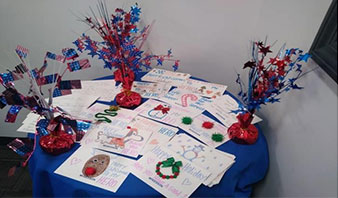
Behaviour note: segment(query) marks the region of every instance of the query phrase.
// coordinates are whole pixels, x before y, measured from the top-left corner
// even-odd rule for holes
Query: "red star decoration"
[[[269,53],[273,52],[270,50],[270,46],[264,47],[265,46],[261,46],[260,49],[260,51],[259,52],[264,54],[265,56],[268,52]]]
[[[285,56],[284,60],[289,63],[291,62],[290,56]]]
[[[272,65],[276,64],[277,58],[270,58],[269,62],[267,63],[270,64],[274,64]]]
[[[249,61],[245,63],[243,69],[248,68],[246,67],[252,68],[256,66],[256,63],[253,61]]]

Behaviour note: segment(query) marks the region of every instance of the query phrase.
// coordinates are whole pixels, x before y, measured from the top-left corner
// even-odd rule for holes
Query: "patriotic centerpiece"
[[[270,57],[266,57],[272,52],[266,42],[257,41],[259,42],[252,42],[251,60],[245,63],[243,69],[249,68],[248,81],[248,85],[246,91],[239,74],[236,83],[238,83],[240,88],[239,96],[243,103],[238,110],[234,111],[234,113],[241,113],[237,116],[238,122],[229,127],[228,130],[229,137],[235,142],[247,144],[254,144],[258,137],[258,130],[252,123],[254,112],[260,109],[261,105],[269,103],[274,103],[280,101],[279,95],[285,92],[296,89],[303,89],[295,83],[298,79],[305,74],[302,70],[302,62],[307,62],[310,55],[297,48],[285,49],[285,43],[279,51],[276,56]]]
[[[71,89],[81,89],[81,84],[80,80],[62,80],[63,75],[67,72],[71,72],[90,67],[88,59],[76,60],[78,56],[74,49],[62,49],[63,55],[57,55],[51,52],[47,52],[41,68],[31,68],[28,56],[29,50],[19,45],[16,50],[20,63],[15,66],[15,70],[4,73],[0,73],[0,84],[6,89],[0,95],[0,107],[2,110],[5,106],[10,105],[5,121],[6,122],[14,123],[18,114],[23,107],[40,116],[40,118],[36,125],[36,136],[40,136],[40,145],[43,150],[52,154],[59,154],[70,149],[74,142],[80,140],[89,127],[91,122],[83,120],[77,120],[57,106],[53,106],[53,97],[71,94]],[[25,164],[35,148],[35,141],[33,146],[26,145],[21,140],[17,139],[7,145],[20,155],[28,157]],[[20,93],[16,88],[14,82],[18,80],[26,81],[26,89],[25,93]],[[46,69],[49,61],[54,61],[53,70],[58,72],[48,75],[43,75]],[[42,87],[49,84],[48,94],[42,92]]]
[[[165,60],[174,62],[173,69],[177,70],[179,64],[179,60],[173,60],[171,51],[170,49],[166,55],[154,55],[141,50],[150,32],[152,25],[148,25],[141,29],[138,24],[140,17],[141,10],[136,3],[128,12],[118,8],[116,9],[114,14],[109,14],[105,3],[101,2],[98,5],[98,12],[96,15],[92,9],[92,16],[88,16],[83,19],[79,19],[84,22],[102,38],[102,41],[98,41],[92,40],[89,36],[84,34],[74,42],[79,52],[89,51],[88,55],[101,59],[104,63],[104,68],[112,69],[116,68],[114,74],[116,82],[122,82],[123,91],[116,96],[116,101],[118,105],[125,107],[133,107],[139,105],[141,101],[141,96],[137,93],[131,91],[132,84],[135,78],[135,74],[144,68],[149,70],[152,61],[156,61],[158,65],[162,65]]]

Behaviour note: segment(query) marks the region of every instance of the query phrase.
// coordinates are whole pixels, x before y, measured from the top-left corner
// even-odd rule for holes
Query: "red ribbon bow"
[[[163,114],[167,114],[170,109],[169,107],[165,107],[161,105],[159,105],[153,109],[156,110],[162,111]]]

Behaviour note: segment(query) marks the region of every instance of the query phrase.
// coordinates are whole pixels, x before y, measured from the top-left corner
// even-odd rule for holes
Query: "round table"
[[[33,184],[33,197],[45,197],[49,196],[58,197],[132,197],[163,197],[162,195],[143,182],[133,175],[129,174],[125,181],[120,187],[116,193],[109,192],[100,188],[76,181],[69,178],[54,174],[54,171],[81,145],[77,144],[69,151],[57,156],[53,156],[46,153],[41,150],[40,146],[37,146],[29,162],[29,168]],[[210,188],[202,184],[192,195],[192,197],[248,197],[251,193],[253,184],[263,179],[267,171],[269,163],[269,159],[267,142],[258,125],[255,126],[259,129],[259,136],[257,142],[251,145],[240,145],[230,141],[216,148],[222,151],[230,153],[236,156],[236,161],[223,177],[220,183]],[[218,120],[206,111],[202,113],[204,114],[216,120]],[[139,81],[145,73],[142,73],[135,78]],[[101,79],[113,79],[112,75]],[[116,103],[98,102],[111,105]],[[178,133],[185,133],[181,128]],[[226,91],[225,94],[235,97]]]

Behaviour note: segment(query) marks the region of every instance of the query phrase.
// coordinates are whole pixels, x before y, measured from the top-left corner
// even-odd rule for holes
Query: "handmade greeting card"
[[[211,103],[206,106],[206,110],[210,112],[213,115],[227,127],[230,127],[233,123],[237,122],[237,118],[236,117],[238,114],[231,112],[238,109],[239,107],[237,101],[230,96],[228,95],[224,95],[216,99]],[[256,123],[261,121],[260,117],[254,116],[254,119],[252,123]]]
[[[135,110],[136,111],[142,116],[155,120],[165,123],[170,125],[177,126],[181,123],[183,118],[189,116],[189,117],[193,117],[201,113],[196,111],[189,109],[191,108],[185,108],[181,106],[167,103],[150,99],[144,103]]]
[[[154,68],[141,78],[142,81],[157,82],[162,82],[169,83],[173,86],[177,86],[185,82],[190,76],[190,74],[175,72],[170,71],[156,68]]]
[[[124,181],[130,172],[130,167],[136,161],[126,158],[122,157],[109,153],[103,151],[97,150],[93,148],[82,146],[77,150],[59,167],[55,171],[55,173],[78,181],[101,188],[112,192],[116,192]]]
[[[163,196],[168,197],[182,198],[189,197],[210,174],[209,172],[193,163],[185,159],[181,156],[169,150],[164,146],[156,146],[136,162],[132,165],[132,173],[137,177],[162,194]]]
[[[185,159],[199,166],[204,168],[212,174],[202,183],[207,185],[217,178],[221,173],[225,173],[234,162],[235,156],[231,155],[231,157],[228,156],[231,154],[226,154],[218,150],[205,145],[201,143],[189,136],[185,134],[178,134],[168,143],[167,147]]]
[[[177,86],[178,88],[188,90],[192,92],[201,96],[208,97],[214,99],[218,97],[222,96],[225,91],[227,87],[227,86],[219,84],[212,83],[196,80],[192,79],[188,79],[183,83]]]
[[[141,130],[128,124],[128,126],[124,127],[117,125],[117,126],[112,123],[101,123],[96,126],[89,131],[87,136],[85,136],[81,142],[81,145],[88,146],[124,155],[136,158],[139,154],[148,140],[153,131]]]
[[[194,116],[192,123],[188,125],[182,123],[179,128],[181,128],[204,143],[208,145],[213,148],[215,148],[219,146],[229,140],[229,138],[227,132],[227,127],[225,127],[221,124],[203,114],[201,114],[195,117]],[[217,134],[221,135],[222,139],[216,141],[212,139],[213,134]]]
[[[136,116],[138,117],[135,117],[131,124],[132,126],[140,129],[144,131],[150,131],[153,133],[152,134],[145,145],[143,149],[140,153],[142,155],[150,150],[156,146],[165,144],[177,133],[179,129],[178,128],[169,126],[140,116]]]
[[[146,82],[134,81],[131,90],[138,93],[144,98],[153,98],[158,99],[158,98],[163,96],[164,95],[170,90],[171,86],[171,85],[167,83],[157,82]]]

